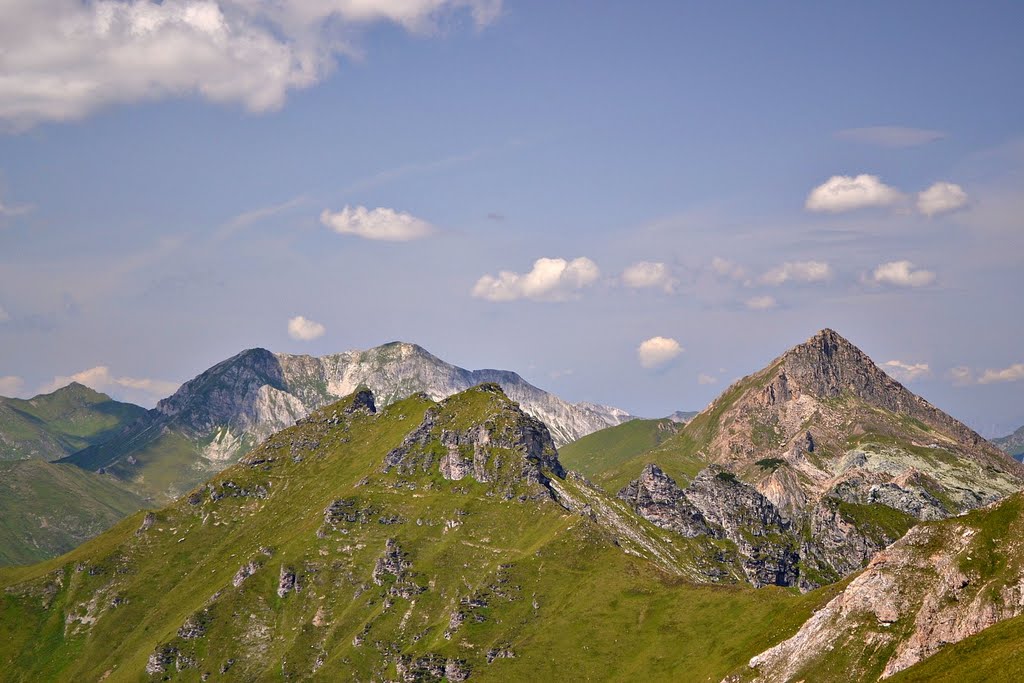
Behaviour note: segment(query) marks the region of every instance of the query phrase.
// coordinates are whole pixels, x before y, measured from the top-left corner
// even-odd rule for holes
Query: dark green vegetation
[[[0,460],[17,460],[28,458],[55,460],[92,445],[104,442],[125,426],[146,415],[148,411],[136,405],[114,401],[110,397],[77,383],[72,383],[49,394],[42,394],[28,400],[0,397]]]
[[[538,446],[530,423],[498,392],[484,386],[437,404],[418,396],[401,401],[373,416],[347,399],[315,413],[309,420],[274,436],[239,463],[164,510],[134,516],[61,558],[28,568],[0,570],[0,666],[6,680],[146,680],[147,662],[158,677],[197,681],[205,671],[224,680],[377,680],[405,675],[435,681],[440,670],[452,681],[468,671],[473,680],[644,679],[718,681],[763,648],[791,634],[835,589],[799,595],[783,589],[691,585],[616,547],[614,532],[588,517],[566,511],[543,482],[556,475],[547,450]],[[486,482],[469,475],[455,482],[439,475],[439,465],[457,456],[480,466]],[[525,433],[527,447],[513,445]]]
[[[145,502],[110,478],[82,470],[74,466],[56,464],[34,459],[0,463],[0,565],[27,564],[59,555],[107,529],[126,516],[144,507]]]
[[[568,469],[577,471],[588,477],[592,477],[635,457],[657,446],[682,429],[683,425],[666,418],[656,420],[638,419],[600,430],[562,447],[559,451],[560,461]]]

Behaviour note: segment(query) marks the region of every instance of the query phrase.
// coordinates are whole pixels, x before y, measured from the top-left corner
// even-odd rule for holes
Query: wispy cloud
[[[941,131],[919,128],[896,126],[872,126],[866,127],[845,129],[837,132],[836,137],[847,140],[888,148],[905,148],[926,145],[944,139],[947,135]]]
[[[0,376],[0,396],[9,397],[18,396],[24,386],[24,381],[21,377],[10,375],[6,376]]]
[[[678,282],[667,265],[663,263],[642,261],[630,265],[622,272],[621,281],[627,287],[636,289],[645,288],[659,288],[668,293],[673,292]]]
[[[141,395],[146,399],[154,400],[165,397],[173,393],[179,387],[179,383],[147,378],[138,378],[126,376],[115,376],[108,366],[97,366],[66,376],[57,376],[50,382],[40,387],[39,393],[50,393],[73,382],[77,382],[104,393],[118,392],[122,393],[126,391],[133,395]]]
[[[882,364],[882,367],[889,375],[902,382],[910,382],[922,378],[930,376],[932,371],[927,363],[909,363],[898,360],[891,360]]]
[[[1024,363],[1015,363],[1005,368],[999,369],[986,369],[977,380],[979,384],[985,384],[1007,382],[1012,382],[1024,380]]]
[[[761,282],[767,285],[778,286],[788,282],[811,283],[827,281],[832,278],[832,270],[830,265],[826,262],[810,260],[806,261],[787,262],[765,273],[761,278]]]
[[[749,309],[759,311],[768,310],[778,307],[778,302],[774,297],[767,295],[751,297],[745,301],[745,306]]]

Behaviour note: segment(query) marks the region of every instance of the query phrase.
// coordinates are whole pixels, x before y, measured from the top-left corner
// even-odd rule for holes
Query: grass
[[[38,460],[26,460],[13,462],[0,462],[0,565],[27,564],[62,554],[112,526],[116,522],[147,505],[142,499],[112,479],[82,470],[72,465],[60,465]]]
[[[577,471],[588,477],[593,477],[659,445],[679,431],[683,426],[668,419],[647,420],[637,419],[615,426],[606,428],[586,436],[559,449],[559,457],[565,468]]]
[[[551,500],[504,500],[488,482],[442,480],[435,472],[382,473],[383,457],[419,425],[432,402],[416,397],[397,403],[376,416],[354,415],[329,426],[320,420],[340,410],[337,405],[319,411],[311,422],[283,431],[252,452],[251,463],[230,467],[210,481],[215,492],[266,490],[266,497],[228,495],[214,500],[206,487],[158,512],[143,532],[141,513],[59,559],[31,567],[0,570],[0,667],[6,680],[143,680],[147,658],[159,646],[170,645],[195,662],[195,668],[168,671],[169,677],[190,681],[235,659],[222,679],[251,681],[309,678],[320,659],[316,677],[327,681],[396,678],[395,658],[435,656],[467,660],[474,680],[569,679],[719,680],[765,647],[791,634],[831,593],[827,590],[800,596],[784,590],[699,586],[674,580],[643,559],[623,553],[596,523],[562,509]],[[493,394],[472,391],[440,404],[437,424],[471,428],[482,420],[500,430],[505,419]],[[395,539],[411,563],[406,581],[427,589],[408,599],[387,594],[395,576],[375,584],[372,573],[388,539]],[[324,508],[340,497],[374,513],[364,520],[324,528]],[[204,637],[188,640],[177,635],[179,627],[198,612],[209,623]],[[483,601],[449,640],[445,635],[452,615],[470,600]],[[302,591],[277,596],[280,568],[295,568]],[[502,459],[499,472],[514,472],[514,452],[496,448],[489,456]],[[250,560],[262,567],[236,588],[231,578]],[[517,656],[487,664],[485,654],[493,648],[511,650]],[[294,451],[292,441],[314,444]]]

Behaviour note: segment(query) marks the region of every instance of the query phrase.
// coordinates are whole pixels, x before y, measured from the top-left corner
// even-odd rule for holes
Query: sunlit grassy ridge
[[[552,499],[506,500],[491,483],[445,480],[432,471],[415,474],[383,473],[383,460],[434,408],[439,422],[458,429],[510,419],[495,394],[472,389],[439,405],[418,396],[402,401],[375,415],[346,412],[345,400],[319,411],[308,421],[276,435],[249,456],[185,498],[145,519],[142,512],[64,557],[33,567],[0,571],[0,671],[2,680],[146,680],[146,663],[155,651],[168,653],[167,677],[197,681],[205,671],[228,680],[365,680],[397,677],[396,663],[408,669],[448,660],[471,670],[473,679],[718,680],[758,651],[791,633],[828,595],[826,591],[799,596],[784,590],[696,586],[668,576],[646,560],[625,554],[596,522],[563,509]],[[408,567],[395,574],[375,570],[390,548],[396,548]],[[296,576],[298,589],[278,595],[282,573]],[[345,513],[331,523],[325,522],[325,509],[336,501]],[[251,563],[252,575],[234,586],[240,568]]]

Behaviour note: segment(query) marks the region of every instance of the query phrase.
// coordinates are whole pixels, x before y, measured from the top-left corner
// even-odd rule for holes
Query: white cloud
[[[700,373],[697,378],[698,384],[703,385],[711,385],[717,383],[718,380],[717,377],[702,373]]]
[[[811,211],[836,213],[871,207],[882,207],[892,205],[902,200],[903,196],[899,191],[881,182],[877,175],[861,174],[856,176],[833,176],[823,184],[813,189],[806,199],[805,208]]]
[[[905,260],[878,265],[870,276],[870,281],[879,284],[886,284],[904,287],[920,287],[933,283],[936,277],[934,272],[922,269],[915,269],[912,262]]]
[[[946,134],[940,131],[898,126],[874,126],[842,130],[836,133],[837,137],[882,147],[901,148],[925,145],[945,138]]]
[[[338,55],[359,55],[352,42],[359,30],[376,23],[393,23],[419,35],[432,32],[440,20],[465,12],[478,27],[494,21],[501,12],[501,0],[295,0],[287,3],[260,0],[97,0],[90,3],[61,0],[8,0],[0,4],[0,122],[21,130],[41,121],[76,120],[106,105],[197,95],[217,103],[238,103],[256,113],[281,107],[290,91],[315,85],[333,70]]]
[[[977,381],[980,384],[987,384],[1001,382],[1011,382],[1024,380],[1024,363],[1016,363],[1006,368],[1000,369],[988,369],[984,371]]]
[[[300,315],[289,319],[287,327],[289,336],[294,339],[304,341],[309,341],[321,337],[326,331],[324,325],[306,318]]]
[[[917,209],[926,216],[931,216],[955,210],[961,208],[967,204],[968,198],[967,194],[959,185],[947,182],[937,182],[917,195]]]
[[[642,342],[637,349],[637,353],[640,364],[645,368],[654,368],[663,366],[685,351],[676,339],[656,336]]]
[[[756,296],[746,300],[745,304],[748,309],[755,310],[767,310],[775,308],[778,304],[776,299],[771,296],[765,295],[763,296]]]
[[[664,263],[643,261],[635,263],[627,267],[622,274],[621,278],[624,285],[631,288],[650,288],[655,287],[660,288],[667,293],[671,293],[678,284],[678,280],[672,277],[671,271]]]
[[[760,278],[764,284],[778,286],[790,281],[808,283],[827,281],[832,277],[832,271],[829,263],[818,261],[801,261],[799,262],[787,262],[782,265],[767,272]]]
[[[0,376],[0,396],[9,397],[17,396],[25,384],[21,377],[13,376]]]
[[[892,377],[902,382],[910,382],[920,378],[930,376],[931,372],[929,365],[925,363],[908,363],[897,360],[891,360],[882,364],[883,369]]]
[[[743,280],[746,276],[746,272],[744,268],[729,260],[721,257],[716,256],[712,259],[711,266],[712,270],[720,276],[735,280]]]
[[[25,214],[31,211],[32,207],[30,206],[9,206],[0,201],[0,216],[16,216]]]
[[[406,213],[387,208],[378,208],[370,210],[362,206],[352,207],[346,206],[339,212],[323,211],[320,218],[323,224],[340,234],[353,235],[367,239],[389,241],[409,241],[423,238],[432,234],[435,230],[430,223]]]
[[[535,261],[532,270],[524,274],[501,270],[497,276],[485,275],[478,280],[472,291],[472,296],[498,302],[527,298],[536,300],[563,301],[577,297],[581,290],[595,283],[601,274],[597,266],[590,258],[580,257],[569,261],[559,258],[540,258]]]
[[[145,378],[117,377],[112,374],[108,366],[98,366],[67,376],[57,376],[50,382],[39,389],[39,393],[49,393],[74,382],[88,386],[95,390],[106,393],[116,392],[123,393],[127,389],[131,395],[142,395],[147,398],[162,398],[171,394],[180,386],[178,383]]]

